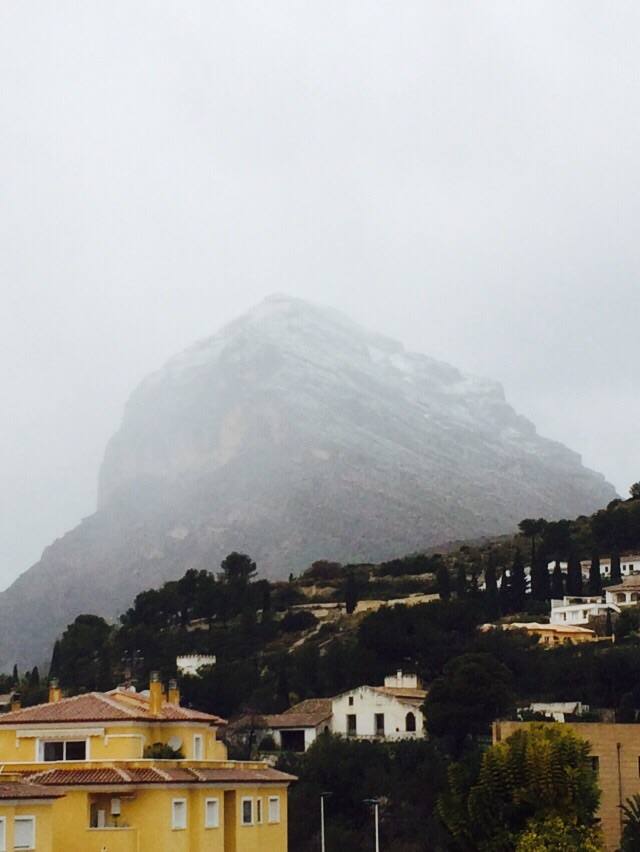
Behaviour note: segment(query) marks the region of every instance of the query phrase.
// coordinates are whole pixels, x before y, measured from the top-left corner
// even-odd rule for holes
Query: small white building
[[[633,606],[640,604],[640,576],[628,576],[623,579],[622,583],[605,588],[605,598],[607,603],[611,604],[615,604],[620,607]]]
[[[581,716],[590,710],[589,706],[585,705],[578,701],[570,701],[566,702],[532,702],[527,709],[532,712],[542,714],[558,722],[564,723],[567,716]]]
[[[389,740],[424,737],[425,719],[421,708],[427,695],[416,675],[407,675],[399,670],[396,675],[385,678],[384,686],[378,687],[365,685],[355,688],[333,698],[332,703],[332,727],[333,733],[349,737],[374,738]]]
[[[634,554],[620,556],[621,567],[621,576],[625,577],[640,573],[640,555]],[[607,578],[611,578],[611,557],[602,557],[600,560],[600,572],[602,577]],[[584,576],[588,576],[591,564],[591,560],[583,560],[581,563],[582,572]]]
[[[604,602],[601,597],[565,597],[561,600],[551,600],[550,625],[587,625],[590,619],[600,616],[606,616],[607,610],[615,614],[620,614],[619,606],[611,602]]]
[[[216,655],[210,655],[192,654],[190,655],[184,655],[176,657],[176,666],[178,674],[184,676],[186,675],[195,677],[199,676],[199,670],[204,667],[212,666],[216,664]]]

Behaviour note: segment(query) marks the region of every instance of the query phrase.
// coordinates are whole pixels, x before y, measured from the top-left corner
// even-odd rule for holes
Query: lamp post
[[[332,792],[322,792],[320,795],[321,825],[321,852],[326,852],[325,841],[325,799],[332,796]]]
[[[373,807],[374,813],[375,841],[375,852],[380,852],[379,835],[379,799],[372,798],[370,799],[365,799],[364,803],[369,805]]]

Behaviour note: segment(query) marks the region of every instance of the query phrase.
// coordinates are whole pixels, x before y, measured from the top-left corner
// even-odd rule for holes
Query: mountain
[[[41,559],[0,596],[0,665],[43,660],[54,637],[80,611],[112,616],[124,609],[138,591],[197,566],[214,569],[230,550],[250,552],[265,575],[281,578],[319,558],[343,561],[381,560],[450,540],[508,531],[526,516],[564,517],[589,512],[615,498],[614,489],[599,475],[584,468],[578,455],[560,444],[538,436],[534,426],[510,407],[499,384],[465,375],[453,367],[423,355],[406,352],[400,343],[363,329],[339,313],[284,296],[273,296],[210,338],[195,345],[143,381],[127,403],[121,427],[108,444],[100,473],[98,511],[45,550]]]

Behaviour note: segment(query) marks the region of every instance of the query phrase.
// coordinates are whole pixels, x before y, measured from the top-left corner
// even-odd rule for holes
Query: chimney
[[[403,683],[403,673],[402,669],[398,669],[396,674],[397,682],[398,687],[401,687]]]
[[[170,679],[168,685],[168,703],[174,705],[180,706],[180,692],[177,681],[176,679]]]
[[[150,713],[154,716],[159,716],[161,712],[163,700],[163,689],[160,679],[160,675],[158,671],[152,671],[150,675]]]
[[[49,697],[48,699],[49,703],[56,703],[60,701],[62,697],[62,693],[59,684],[59,680],[56,678],[51,678],[49,682]]]
[[[17,711],[21,709],[21,695],[19,692],[15,692],[12,696],[10,706],[10,711],[13,712]]]

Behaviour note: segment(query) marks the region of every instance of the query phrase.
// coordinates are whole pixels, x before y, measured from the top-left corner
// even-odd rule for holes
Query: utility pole
[[[320,795],[321,826],[321,852],[326,852],[325,839],[325,799],[331,797],[332,793],[330,792],[322,792]]]
[[[379,799],[367,799],[363,802],[373,807],[374,813],[374,820],[375,842],[375,852],[380,852],[379,835]]]

